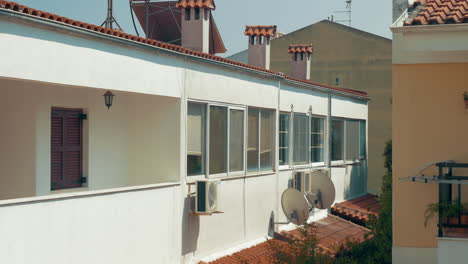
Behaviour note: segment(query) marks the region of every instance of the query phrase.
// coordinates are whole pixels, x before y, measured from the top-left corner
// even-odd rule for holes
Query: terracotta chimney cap
[[[212,9],[212,10],[216,9],[216,4],[215,6],[214,0],[178,0],[180,1],[176,4],[176,8],[189,8],[187,7],[193,8],[197,7],[200,8]]]
[[[277,27],[276,25],[265,26],[263,25],[258,25],[254,26],[246,26],[246,29],[244,33],[247,36],[256,36],[273,37],[276,35]]]
[[[313,53],[313,48],[312,44],[308,44],[304,45],[289,45],[288,53],[292,54],[293,53]]]

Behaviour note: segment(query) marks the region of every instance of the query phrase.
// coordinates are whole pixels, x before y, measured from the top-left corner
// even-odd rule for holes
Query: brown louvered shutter
[[[81,109],[52,108],[51,129],[51,189],[56,190],[70,188],[82,187],[82,121],[83,113]]]

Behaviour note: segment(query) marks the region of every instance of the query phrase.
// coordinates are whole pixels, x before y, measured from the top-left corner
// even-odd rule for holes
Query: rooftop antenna
[[[113,0],[108,0],[108,10],[106,19],[101,25],[101,27],[104,26],[107,28],[111,29],[115,29],[113,27],[113,23],[115,23],[120,31],[124,31],[122,29],[116,20],[113,15]]]
[[[352,0],[345,0],[346,6],[346,10],[344,11],[336,11],[333,13],[345,13],[347,15],[347,19],[341,20],[337,20],[334,22],[343,23],[341,22],[347,23],[351,28],[352,24]]]

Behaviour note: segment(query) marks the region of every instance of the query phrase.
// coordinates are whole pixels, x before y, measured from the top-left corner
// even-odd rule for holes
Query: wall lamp
[[[111,107],[113,103],[113,99],[115,95],[110,91],[108,91],[103,95],[105,100],[105,105],[106,105],[109,110],[110,108]]]

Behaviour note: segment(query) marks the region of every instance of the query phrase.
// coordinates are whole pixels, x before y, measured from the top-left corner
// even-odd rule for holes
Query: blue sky
[[[288,33],[327,18],[332,15],[338,20],[347,18],[344,13],[333,13],[337,11],[345,10],[345,0],[222,0],[216,0],[217,8],[213,13],[228,51],[227,56],[243,50],[247,48],[247,39],[242,35],[246,24],[277,25],[279,31]],[[106,17],[107,7],[107,0],[16,0],[16,2],[38,9],[94,24],[100,25]],[[352,9],[353,27],[391,39],[391,34],[389,29],[391,22],[392,0],[353,0]],[[114,0],[114,13],[117,20],[126,33],[135,34],[131,20],[128,0]],[[141,34],[143,30],[139,29]]]

